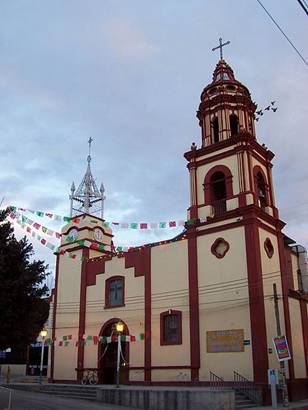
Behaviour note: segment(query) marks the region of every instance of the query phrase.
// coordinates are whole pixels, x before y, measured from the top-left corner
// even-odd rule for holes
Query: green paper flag
[[[46,227],[42,227],[42,230],[45,234],[47,232],[47,228]]]
[[[108,222],[103,222],[102,225],[104,227],[109,227],[110,225],[110,223]]]
[[[121,335],[121,340],[120,338],[121,342],[126,342],[126,335]]]
[[[131,229],[138,229],[138,223],[131,223],[130,226]]]
[[[122,246],[118,246],[116,249],[117,252],[122,252],[123,251],[123,247]]]
[[[194,225],[195,221],[194,219],[191,219],[187,220],[187,225],[192,226],[190,225]]]
[[[44,213],[40,211],[37,211],[36,213],[38,216],[43,217],[44,215]]]
[[[105,250],[104,249],[104,245],[100,244],[98,246],[98,250],[101,251]]]
[[[65,341],[64,345],[66,348],[69,344],[69,341]]]
[[[167,226],[166,222],[160,222],[159,224],[159,228],[166,228],[166,224]]]
[[[63,341],[67,341],[67,336],[63,336]]]
[[[71,220],[71,218],[69,217],[64,216],[63,219],[64,222],[70,222]]]
[[[92,340],[92,336],[90,334],[88,337],[87,335],[87,340]]]
[[[78,240],[77,243],[78,245],[83,246],[84,246],[85,240]]]

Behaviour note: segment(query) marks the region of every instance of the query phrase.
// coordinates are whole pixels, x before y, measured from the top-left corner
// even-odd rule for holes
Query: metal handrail
[[[220,389],[218,388],[224,387],[224,380],[223,378],[218,376],[212,372],[210,370],[210,386],[215,389]]]
[[[246,378],[240,374],[238,372],[234,371],[234,389],[248,398],[254,402],[260,404],[262,404],[262,390],[251,381]]]
[[[224,214],[227,210],[226,199],[222,199],[220,200],[214,201],[212,204],[214,212],[214,216],[219,216]]]

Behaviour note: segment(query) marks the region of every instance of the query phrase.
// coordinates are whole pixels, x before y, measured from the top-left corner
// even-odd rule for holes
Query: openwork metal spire
[[[100,213],[100,217],[103,219],[105,197],[104,193],[105,191],[103,183],[101,185],[99,190],[97,186],[94,178],[92,174],[90,165],[91,161],[91,145],[93,141],[91,136],[88,141],[89,146],[89,150],[87,158],[87,167],[86,172],[78,188],[75,191],[75,185],[73,181],[71,188],[70,203],[70,216],[83,214],[84,213],[91,214],[95,214]]]

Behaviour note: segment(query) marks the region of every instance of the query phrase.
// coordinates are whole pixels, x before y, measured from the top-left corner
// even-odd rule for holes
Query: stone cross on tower
[[[214,51],[218,49],[220,49],[220,60],[224,59],[223,58],[223,54],[222,50],[223,46],[230,44],[230,41],[228,41],[224,43],[222,43],[222,38],[219,38],[219,44],[220,42],[219,46],[212,48],[212,51]]]

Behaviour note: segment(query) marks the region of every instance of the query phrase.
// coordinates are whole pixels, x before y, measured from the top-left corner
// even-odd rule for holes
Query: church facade
[[[86,213],[71,220],[62,230],[61,246],[57,256],[55,288],[52,295],[50,323],[53,341],[57,341],[69,334],[74,341],[65,347],[53,343],[50,356],[50,381],[55,382],[81,382],[85,369],[95,369],[100,383],[115,383],[117,344],[112,337],[117,335],[116,325],[120,320],[124,326],[122,334],[130,337],[122,338],[120,383],[147,384],[206,383],[215,375],[227,381],[234,381],[234,375],[238,374],[258,384],[267,384],[269,368],[280,368],[271,339],[277,335],[277,322],[275,314],[274,286],[277,293],[281,332],[287,339],[291,357],[286,363],[286,368],[289,390],[293,397],[307,396],[308,349],[307,276],[302,260],[304,256],[282,230],[285,224],[280,220],[275,201],[272,174],[273,153],[257,141],[255,127],[255,106],[247,88],[236,79],[230,66],[221,58],[215,69],[212,82],[203,90],[197,115],[201,129],[202,142],[199,148],[193,143],[190,151],[185,153],[190,181],[190,205],[184,232],[173,239],[157,244],[150,244],[125,252],[115,252],[112,243],[112,232],[102,219]],[[78,255],[77,259],[67,258],[68,251]],[[139,341],[131,342],[140,334],[144,335]]]

